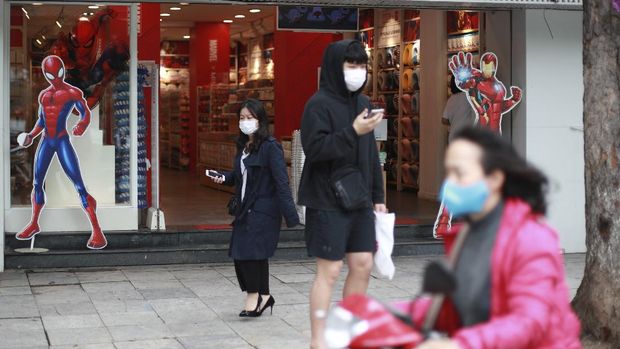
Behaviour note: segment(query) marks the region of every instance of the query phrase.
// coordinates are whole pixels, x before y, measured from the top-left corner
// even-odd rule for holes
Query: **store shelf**
[[[243,92],[260,91],[266,91],[273,90],[274,88],[272,85],[271,87],[267,87],[251,88],[240,88],[235,91],[239,92]]]
[[[476,33],[480,30],[476,29],[469,29],[465,30],[453,32],[450,32],[446,35],[451,36],[457,36],[469,34],[474,33]]]

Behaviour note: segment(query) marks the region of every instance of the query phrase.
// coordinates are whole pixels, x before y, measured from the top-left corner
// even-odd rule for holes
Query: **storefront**
[[[262,99],[272,119],[273,134],[283,142],[294,180],[295,162],[293,131],[298,129],[304,102],[315,90],[323,48],[336,39],[357,37],[366,43],[370,57],[368,93],[375,104],[388,110],[386,139],[379,142],[385,156],[386,186],[392,193],[392,206],[408,216],[408,200],[435,199],[442,176],[442,160],[448,134],[440,119],[448,94],[448,57],[459,51],[471,52],[477,57],[489,51],[498,55],[498,78],[507,86],[516,85],[524,89],[524,101],[502,122],[502,131],[529,160],[542,167],[552,179],[550,221],[559,230],[565,251],[583,251],[585,246],[582,119],[581,2],[536,2],[537,6],[551,9],[509,9],[524,2],[479,2],[477,10],[458,10],[464,3],[398,1],[380,3],[395,8],[372,9],[373,1],[345,5],[359,6],[359,27],[349,31],[328,28],[300,31],[278,30],[278,24],[305,15],[302,11],[316,11],[319,18],[348,17],[358,9],[324,10],[317,8],[288,9],[262,5],[257,0],[253,6],[204,4],[57,3],[5,2],[2,7],[0,93],[2,100],[2,193],[0,224],[5,239],[10,239],[27,225],[32,213],[33,168],[36,147],[20,148],[16,136],[33,129],[37,123],[38,93],[49,85],[41,72],[41,62],[50,52],[72,58],[65,64],[71,84],[83,90],[91,112],[91,123],[84,136],[71,138],[86,189],[97,201],[97,218],[104,232],[133,231],[145,225],[148,207],[162,207],[169,229],[206,210],[196,205],[202,202],[210,213],[189,224],[196,228],[219,227],[227,221],[224,205],[228,195],[203,177],[206,168],[229,169],[235,152],[234,137],[238,133],[235,115],[241,101],[248,97]],[[39,221],[42,231],[90,232],[93,222],[84,212],[79,186],[61,167],[53,154],[45,178],[45,208]],[[68,132],[80,118],[69,115]]]

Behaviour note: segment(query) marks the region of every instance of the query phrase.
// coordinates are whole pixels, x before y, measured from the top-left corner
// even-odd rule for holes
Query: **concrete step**
[[[148,265],[194,263],[229,262],[228,247],[231,230],[199,231],[176,230],[178,231],[153,232],[149,231],[107,233],[108,247],[98,251],[89,250],[85,247],[90,233],[47,232],[37,235],[35,247],[46,248],[50,251],[41,254],[19,253],[14,249],[29,247],[29,241],[17,241],[12,234],[5,235],[5,267],[11,269],[86,267],[96,267],[130,265]],[[431,238],[432,226],[427,225],[396,226],[395,237],[394,256],[401,256],[439,254],[443,252],[442,243]],[[307,259],[303,227],[282,230],[280,241],[274,259],[279,260],[300,260]]]
[[[77,250],[51,250],[45,253],[38,254],[18,253],[11,249],[5,250],[5,268],[11,269],[54,268],[83,267],[96,267],[138,265],[182,264],[203,263],[229,262],[228,251],[228,244],[204,244],[199,245],[180,247],[173,246],[163,247],[115,249],[107,248],[103,250],[95,251],[85,249]],[[443,250],[441,243],[435,240],[427,239],[406,239],[395,242],[393,256],[432,255],[442,254]],[[280,242],[273,260],[293,260],[297,261],[309,258],[303,241]]]

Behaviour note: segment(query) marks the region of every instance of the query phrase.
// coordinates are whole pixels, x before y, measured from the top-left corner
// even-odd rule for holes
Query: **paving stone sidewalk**
[[[238,288],[233,266],[229,264],[217,264],[123,267],[100,269],[41,270],[26,271],[10,270],[0,274],[0,348],[64,348],[120,349],[193,348],[240,349],[256,348],[267,349],[284,349],[309,348],[308,295],[315,268],[311,261],[271,263],[271,290],[276,300],[273,315],[266,313],[258,319],[241,319],[237,316],[243,304],[243,296]],[[423,268],[427,261],[436,257],[402,257],[394,259],[397,269],[395,280],[389,281],[372,278],[368,293],[385,301],[409,298],[417,292],[421,283]],[[585,257],[581,254],[565,255],[568,282],[573,296],[582,278]],[[344,280],[342,276],[336,291],[341,292]]]

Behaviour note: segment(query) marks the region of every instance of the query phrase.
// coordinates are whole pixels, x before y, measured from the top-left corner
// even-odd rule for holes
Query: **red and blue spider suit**
[[[91,18],[81,17],[76,23],[69,35],[61,32],[49,51],[50,54],[59,56],[66,65],[65,79],[67,82],[83,91],[88,105],[92,109],[97,105],[109,82],[113,80],[119,73],[127,68],[126,64],[129,58],[129,51],[127,43],[121,39],[116,37],[108,38],[106,32],[102,27],[104,23],[108,22],[110,26],[119,24],[111,22],[118,16],[111,8],[99,12]]]
[[[90,121],[90,112],[83,94],[80,90],[64,81],[66,71],[63,61],[57,56],[47,56],[42,63],[42,71],[50,86],[41,92],[38,98],[39,104],[38,120],[30,133],[20,135],[18,141],[21,146],[28,147],[32,145],[34,137],[43,134],[36,153],[34,164],[34,176],[32,198],[32,215],[30,223],[15,237],[20,240],[27,240],[31,239],[40,232],[39,217],[45,203],[44,183],[47,172],[52,159],[56,155],[65,173],[73,183],[80,197],[81,204],[91,223],[92,233],[87,243],[87,247],[91,249],[103,249],[107,244],[106,239],[100,228],[96,213],[96,201],[87,191],[80,172],[79,161],[71,142],[66,126],[67,118],[75,108],[79,113],[81,119],[72,130],[73,136],[82,136],[88,128]]]
[[[506,98],[507,91],[503,83],[497,79],[496,74],[498,64],[498,60],[496,55],[492,53],[486,53],[481,57],[480,64],[480,70],[473,68],[472,63],[472,54],[460,52],[458,55],[453,56],[448,66],[456,78],[456,83],[458,87],[469,95],[471,104],[474,108],[477,114],[477,122],[501,134],[501,126],[502,116],[514,108],[521,100],[522,90],[514,85],[510,89],[513,96]]]

